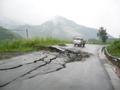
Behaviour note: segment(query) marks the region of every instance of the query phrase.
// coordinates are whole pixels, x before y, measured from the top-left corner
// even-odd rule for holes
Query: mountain
[[[4,28],[0,26],[0,40],[12,39],[16,39],[21,37],[18,35],[17,35],[9,30]]]
[[[77,36],[87,39],[97,39],[97,31],[98,33],[97,29],[86,27],[78,24],[71,20],[69,20],[65,18],[60,16],[57,16],[53,18],[54,19],[49,20],[44,23],[40,25],[21,25],[17,26],[14,30],[22,36],[25,37],[27,37],[26,29],[28,30],[28,34],[29,38],[36,37],[50,37],[62,39],[72,39],[72,38]],[[110,34],[109,36],[111,37]]]
[[[55,18],[42,24],[40,27],[40,31],[46,35],[47,36],[51,36],[64,39],[72,39],[72,38],[77,36],[88,39],[89,38],[97,38],[97,30],[93,28],[89,28],[81,25],[79,25],[74,22],[63,17],[62,17],[58,16],[60,17],[55,17]]]

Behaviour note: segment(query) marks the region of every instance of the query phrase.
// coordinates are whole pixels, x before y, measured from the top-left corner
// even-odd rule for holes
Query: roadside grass
[[[107,48],[109,53],[114,56],[119,57],[120,57],[120,39],[118,40],[116,40],[110,44]]]
[[[54,38],[36,38],[32,39],[26,39],[12,40],[0,41],[0,52],[23,52],[36,51],[44,49],[51,45],[63,45],[70,42],[70,41],[56,39]]]
[[[105,42],[100,41],[102,40],[96,39],[89,39],[88,42],[88,44],[97,44],[104,45],[108,45],[112,43],[116,40],[118,39],[109,39]]]

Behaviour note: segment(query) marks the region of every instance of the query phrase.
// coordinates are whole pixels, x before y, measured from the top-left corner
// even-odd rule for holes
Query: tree
[[[106,29],[103,28],[105,27],[100,27],[98,31],[97,35],[102,41],[103,42],[105,43],[108,38],[107,34]]]

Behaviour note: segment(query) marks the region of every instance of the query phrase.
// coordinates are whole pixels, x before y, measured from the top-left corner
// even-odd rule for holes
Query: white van
[[[83,39],[79,37],[75,37],[74,39],[73,37],[73,42],[74,46],[76,46],[81,47],[83,43],[82,44],[83,40]]]

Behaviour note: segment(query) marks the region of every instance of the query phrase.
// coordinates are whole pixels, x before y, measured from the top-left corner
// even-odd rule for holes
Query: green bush
[[[114,56],[120,57],[120,40],[117,40],[115,41],[108,46],[107,48],[109,52],[110,53]]]

